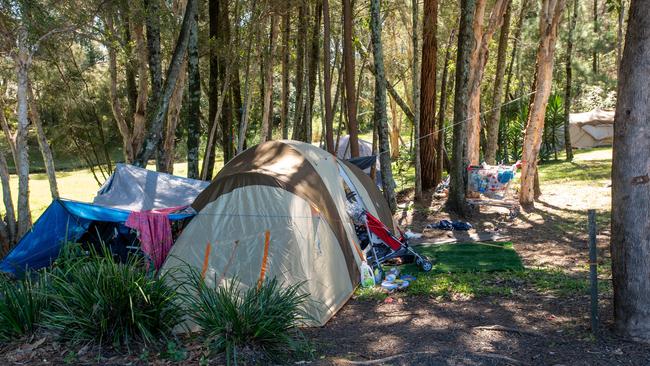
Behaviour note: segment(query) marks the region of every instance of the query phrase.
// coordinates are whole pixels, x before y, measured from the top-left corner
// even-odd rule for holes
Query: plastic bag
[[[364,288],[369,288],[375,286],[375,280],[374,275],[372,269],[367,263],[366,261],[363,261],[361,265],[361,283]]]

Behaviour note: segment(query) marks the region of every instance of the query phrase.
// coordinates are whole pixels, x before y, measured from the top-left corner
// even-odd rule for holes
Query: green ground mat
[[[455,273],[459,272],[498,271],[515,271],[524,269],[520,258],[514,249],[511,242],[495,243],[465,243],[417,246],[413,247],[415,251],[428,257],[434,261],[432,272],[448,272]],[[406,266],[405,270],[417,270],[414,263]]]

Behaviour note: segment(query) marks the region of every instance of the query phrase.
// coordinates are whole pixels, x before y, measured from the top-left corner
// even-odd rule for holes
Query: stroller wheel
[[[429,260],[426,260],[422,261],[421,267],[424,272],[428,272],[432,270],[432,264]]]

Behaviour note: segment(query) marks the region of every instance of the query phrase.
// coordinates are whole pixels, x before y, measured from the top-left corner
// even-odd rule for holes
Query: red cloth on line
[[[171,228],[171,223],[167,214],[183,209],[185,207],[174,207],[149,211],[131,212],[124,225],[138,231],[142,250],[145,253],[152,259],[156,270],[160,268],[164,262],[173,244],[173,240]]]

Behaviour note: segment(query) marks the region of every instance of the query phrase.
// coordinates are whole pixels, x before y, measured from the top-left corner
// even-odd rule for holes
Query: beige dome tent
[[[614,116],[615,112],[597,109],[589,112],[577,113],[571,113],[569,118],[570,120],[570,129],[571,143],[573,148],[591,148],[601,146],[607,146],[612,144],[613,134]]]
[[[355,167],[310,144],[293,141],[270,141],[248,149],[226,164],[211,184],[197,198],[192,206],[198,213],[187,226],[173,247],[162,270],[167,271],[188,264],[200,271],[209,286],[216,287],[235,276],[245,287],[256,286],[266,279],[276,278],[285,284],[305,283],[301,289],[311,295],[305,309],[315,325],[324,325],[349,298],[360,279],[359,267],[363,256],[353,224],[346,210],[346,189],[356,192],[363,206],[392,228],[392,217],[386,201],[367,175]]]

